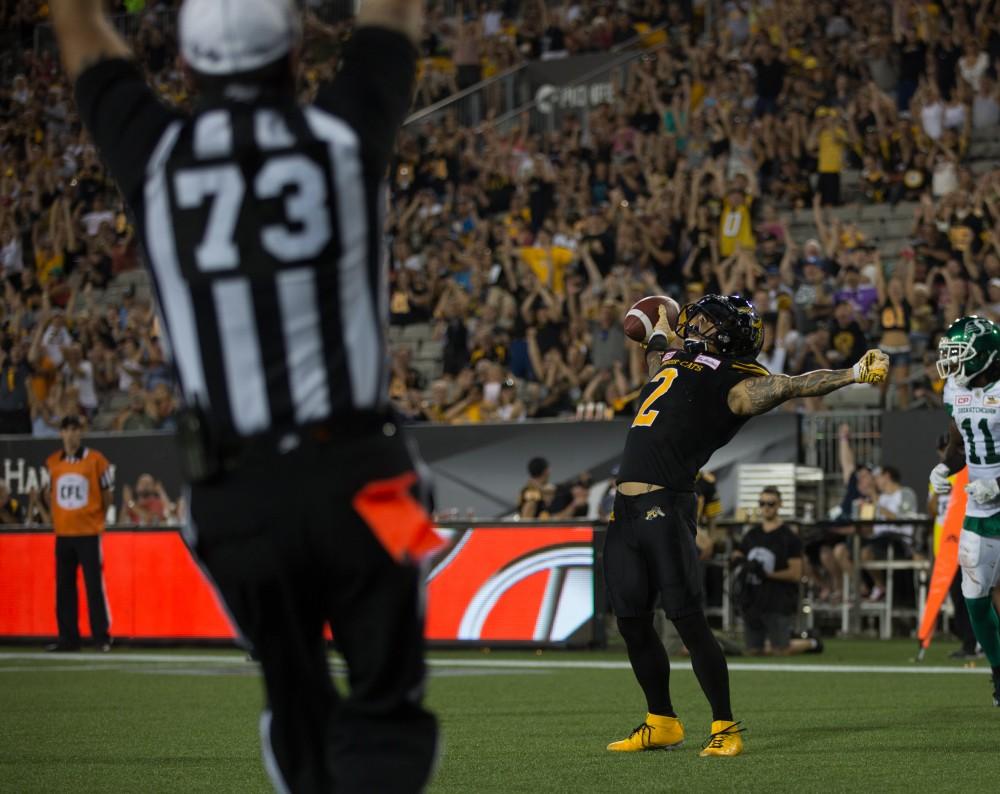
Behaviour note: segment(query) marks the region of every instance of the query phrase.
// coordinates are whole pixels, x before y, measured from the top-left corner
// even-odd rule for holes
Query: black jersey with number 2
[[[618,478],[618,482],[639,482],[659,485],[678,491],[693,491],[698,471],[706,464],[713,453],[730,441],[750,417],[737,416],[729,409],[727,399],[730,389],[744,379],[768,375],[767,370],[757,364],[671,349],[663,354],[661,367],[645,386],[639,397],[639,409],[628,435]]]

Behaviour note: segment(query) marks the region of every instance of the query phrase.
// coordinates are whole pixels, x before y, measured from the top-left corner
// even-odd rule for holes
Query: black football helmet
[[[684,307],[679,314],[676,332],[684,341],[685,349],[694,353],[714,352],[725,357],[745,359],[755,359],[762,348],[764,335],[763,324],[752,303],[740,295],[706,295],[697,301]],[[696,337],[688,338],[691,321],[700,314],[711,322],[711,329],[704,332],[696,332]],[[708,351],[709,341],[714,347],[715,351]]]

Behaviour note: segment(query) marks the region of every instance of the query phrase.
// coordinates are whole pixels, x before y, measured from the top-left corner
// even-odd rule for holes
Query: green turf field
[[[1000,710],[991,706],[989,679],[982,662],[974,672],[946,659],[954,644],[935,644],[922,666],[911,665],[913,642],[832,641],[824,655],[769,662],[746,671],[752,660],[731,658],[734,707],[746,726],[747,755],[734,759],[698,759],[697,754],[711,718],[689,667],[678,661],[671,681],[676,707],[688,730],[688,742],[680,751],[622,755],[607,753],[603,747],[642,721],[644,706],[621,652],[585,653],[446,652],[432,654],[431,704],[441,718],[445,739],[444,753],[432,792],[847,791],[990,791],[1000,787]],[[1,648],[0,653],[0,792],[269,792],[258,756],[257,716],[262,694],[254,666],[232,652],[117,650],[108,656],[43,656],[28,648]]]

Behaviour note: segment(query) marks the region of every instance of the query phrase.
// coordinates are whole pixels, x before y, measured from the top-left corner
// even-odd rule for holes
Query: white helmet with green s
[[[1000,327],[988,319],[976,316],[968,316],[960,319],[951,324],[939,342],[938,349],[937,372],[942,379],[952,378],[956,385],[964,388],[976,377],[986,371],[995,363],[1000,364]]]

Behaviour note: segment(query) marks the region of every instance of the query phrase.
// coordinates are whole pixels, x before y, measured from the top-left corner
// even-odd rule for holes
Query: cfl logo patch
[[[60,476],[56,483],[55,490],[56,502],[62,508],[68,510],[80,509],[87,506],[89,499],[89,482],[87,478],[77,474],[70,473]]]

